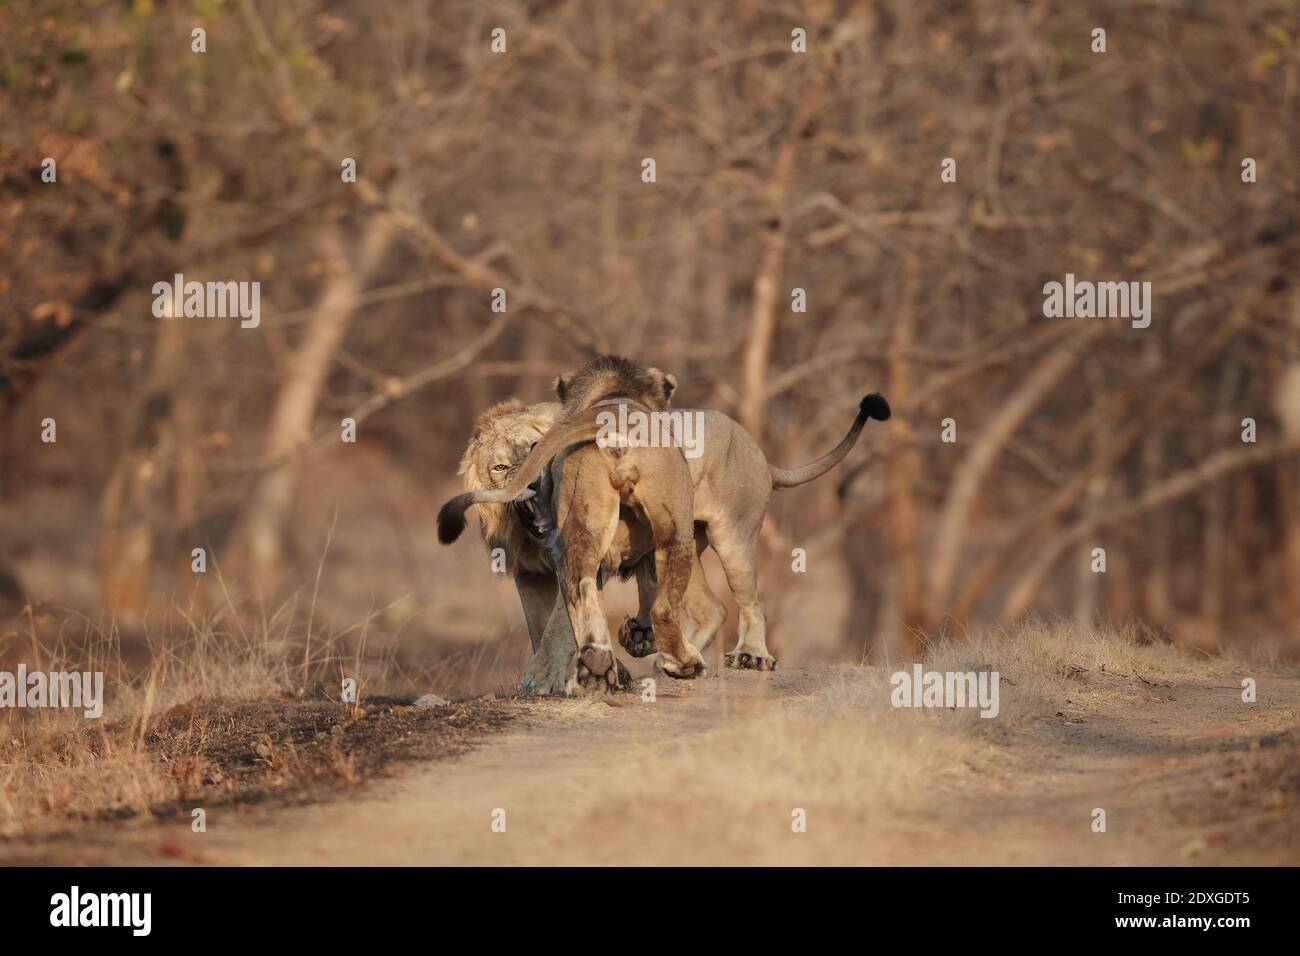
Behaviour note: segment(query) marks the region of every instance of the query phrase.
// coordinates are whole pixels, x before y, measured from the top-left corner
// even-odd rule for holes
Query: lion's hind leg
[[[651,616],[660,656],[659,664],[665,673],[678,678],[691,678],[704,674],[706,667],[702,654],[684,636],[682,623],[685,595],[692,577],[692,564],[697,562],[690,530],[690,514],[686,512],[684,526],[680,516],[651,512],[647,515],[655,532],[655,566],[656,590]]]
[[[684,596],[684,622],[687,627],[686,639],[702,653],[708,649],[726,619],[726,608],[709,587],[700,558],[701,547],[698,543],[692,569],[691,578]],[[697,533],[697,543],[702,538],[702,534]]]
[[[708,649],[726,618],[726,608],[709,587],[699,556],[709,544],[702,525],[695,531],[696,545],[690,580],[683,597],[682,620],[685,640],[703,653]],[[637,616],[626,618],[619,631],[619,641],[632,657],[645,657],[658,650],[652,624],[652,610],[656,589],[653,560],[645,559],[637,566],[639,608]]]
[[[737,542],[710,536],[711,543],[721,562],[730,587],[739,607],[739,639],[736,647],[725,655],[727,665],[734,668],[764,670],[775,670],[777,660],[769,653],[765,638],[765,614],[757,591],[756,534],[745,540]]]
[[[621,686],[620,673],[609,634],[599,577],[602,560],[615,536],[619,514],[619,496],[597,469],[582,469],[572,457],[565,468],[580,472],[569,483],[567,479],[560,497],[563,502],[575,502],[572,507],[560,507],[559,523],[563,561],[561,591],[573,629],[577,650],[576,678],[579,685],[591,691],[607,693]]]

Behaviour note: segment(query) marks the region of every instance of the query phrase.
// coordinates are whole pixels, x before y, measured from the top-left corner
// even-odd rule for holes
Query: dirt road
[[[949,864],[1067,864],[1300,863],[1300,677],[1283,671],[1257,674],[1258,701],[1243,703],[1237,666],[1157,663],[1121,673],[1112,665],[1051,667],[1048,681],[1012,664],[1003,688],[1003,717],[983,722],[971,714],[908,711],[875,705],[888,688],[886,669],[832,668],[762,674],[729,672],[697,682],[659,681],[655,701],[628,694],[612,702],[539,700],[526,718],[463,757],[415,767],[350,796],[304,807],[212,813],[205,834],[191,834],[187,821],[134,830],[109,840],[121,862],[142,861],[160,841],[192,846],[194,862],[245,864],[676,864],[733,863]],[[1105,832],[1094,832],[1097,809],[1105,810]],[[801,810],[807,829],[796,833]]]
[[[999,716],[982,720],[974,711],[897,708],[890,704],[890,667],[827,667],[762,674],[730,671],[692,682],[658,679],[653,700],[628,693],[609,700],[546,700],[508,704],[523,713],[460,757],[407,765],[400,773],[313,804],[275,807],[231,806],[209,810],[206,833],[191,833],[188,815],[121,826],[101,823],[27,848],[22,856],[54,862],[246,864],[784,864],[1300,864],[1300,673],[1099,640],[1073,644],[1049,634],[1009,645],[952,648],[926,662],[937,670],[998,668],[1002,680]],[[1258,699],[1243,702],[1242,681],[1255,680]]]

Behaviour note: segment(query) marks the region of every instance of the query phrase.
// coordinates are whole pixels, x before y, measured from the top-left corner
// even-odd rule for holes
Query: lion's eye
[[[492,471],[495,473],[499,473],[508,470],[508,465],[501,463],[492,466]]]

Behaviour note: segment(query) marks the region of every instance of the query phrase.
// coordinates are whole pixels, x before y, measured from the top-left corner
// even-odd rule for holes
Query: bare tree
[[[322,388],[367,280],[383,261],[395,233],[391,218],[381,215],[370,218],[354,250],[348,248],[339,225],[329,228],[322,237],[320,252],[329,269],[313,317],[287,363],[284,380],[272,407],[266,434],[266,457],[273,462],[284,461],[310,442]],[[268,588],[281,572],[284,526],[293,492],[296,469],[288,462],[271,468],[257,482],[241,518],[237,550],[246,550],[256,580]]]

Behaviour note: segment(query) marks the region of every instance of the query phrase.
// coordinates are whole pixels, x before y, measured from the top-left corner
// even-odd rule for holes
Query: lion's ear
[[[662,400],[666,402],[670,399],[677,386],[677,381],[675,376],[664,372],[658,368],[653,366],[646,369],[651,379],[657,383],[662,396]]]
[[[568,389],[568,385],[562,376],[557,376],[553,384],[553,390],[562,404],[566,399]]]

